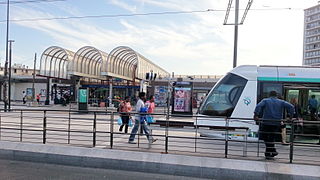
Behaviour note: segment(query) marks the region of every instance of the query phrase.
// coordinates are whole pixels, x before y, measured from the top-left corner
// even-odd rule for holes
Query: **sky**
[[[75,52],[83,46],[92,46],[107,53],[119,46],[128,46],[161,67],[170,72],[181,75],[222,75],[231,70],[233,65],[234,29],[233,25],[223,25],[229,0],[65,0],[53,2],[34,2],[10,3],[10,15],[9,38],[14,40],[12,48],[12,63],[23,64],[33,68],[34,53],[37,53],[37,67],[39,67],[39,60],[43,51],[51,46],[58,46]],[[238,65],[302,65],[303,43],[304,9],[318,4],[318,0],[254,0],[251,8],[247,15],[243,25],[239,25],[238,44]],[[61,20],[40,20],[26,21],[26,19],[33,19],[59,17],[67,17],[95,15],[126,15],[179,11],[204,11],[210,9],[215,11],[196,13],[171,14],[136,16],[124,16],[97,18],[78,18]],[[6,9],[5,0],[0,0],[0,62],[2,67],[5,59],[6,25]],[[248,0],[240,0],[240,18]],[[234,23],[234,10],[229,14],[228,23]],[[14,0],[22,2],[27,0]]]

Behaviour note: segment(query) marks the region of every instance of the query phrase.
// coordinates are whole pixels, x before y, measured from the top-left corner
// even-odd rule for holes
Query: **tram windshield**
[[[205,101],[200,108],[200,114],[206,115],[217,116],[231,116],[232,113],[238,101],[245,86],[247,82],[247,80],[241,77],[231,73],[229,73],[217,84],[207,97]]]

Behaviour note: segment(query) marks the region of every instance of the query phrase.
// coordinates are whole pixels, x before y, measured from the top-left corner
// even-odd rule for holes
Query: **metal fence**
[[[85,112],[69,110],[13,110],[9,112],[0,112],[0,141],[7,141],[26,142],[48,144],[59,144],[88,147],[117,149],[135,151],[142,151],[162,153],[180,154],[213,157],[256,160],[265,160],[264,156],[265,150],[265,143],[251,135],[247,127],[237,128],[231,127],[232,123],[238,122],[245,123],[254,123],[253,119],[239,119],[221,118],[166,114],[162,113],[158,114],[152,114],[156,122],[149,125],[152,137],[158,140],[151,144],[139,129],[135,140],[136,144],[129,144],[128,141],[132,127],[130,127],[128,133],[120,132],[118,123],[119,113],[115,112],[97,111],[91,111]],[[292,163],[313,164],[320,164],[319,121],[304,121],[303,126],[309,132],[294,130],[302,123],[294,120],[286,123],[287,144],[282,146],[281,142],[274,142],[279,154],[275,159],[276,162]],[[212,124],[218,123],[226,125],[219,128],[198,123],[198,118],[205,119]],[[280,132],[275,132],[279,135]]]

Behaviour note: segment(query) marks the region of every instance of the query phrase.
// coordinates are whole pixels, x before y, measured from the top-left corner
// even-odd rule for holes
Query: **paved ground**
[[[110,148],[111,143],[110,138],[110,132],[113,131],[113,149],[118,149],[140,151],[156,152],[161,153],[165,151],[165,136],[167,131],[169,139],[169,144],[168,152],[174,154],[184,154],[201,156],[218,157],[224,158],[225,150],[225,142],[211,138],[201,137],[198,131],[200,130],[210,132],[214,131],[209,129],[195,129],[190,127],[180,128],[171,127],[167,129],[163,127],[152,125],[154,137],[159,139],[150,148],[144,135],[136,138],[137,144],[127,144],[129,135],[118,131],[119,127],[116,122],[117,115],[112,125],[110,121],[111,115],[97,114],[96,117],[97,123],[95,129],[96,131],[95,148]],[[93,147],[93,124],[94,114],[71,113],[59,111],[46,112],[46,144],[69,144],[73,146],[78,146]],[[9,141],[16,141],[42,143],[43,139],[43,118],[44,116],[43,111],[34,112],[36,111],[23,112],[23,131],[20,130],[21,124],[21,111],[7,112],[9,113],[0,112],[0,124],[1,128],[0,135],[0,140]],[[228,148],[228,157],[232,158],[258,160],[264,160],[264,143],[256,143],[233,142],[229,141]],[[313,164],[320,164],[320,146],[315,144],[309,147],[304,147],[297,145],[294,146],[294,162]],[[280,154],[275,161],[289,163],[289,158],[290,146],[276,145]],[[60,110],[67,110],[71,107],[64,107],[60,105],[52,105],[49,109]],[[48,109],[47,106],[33,107],[21,106],[25,109]],[[174,120],[187,121],[193,122],[195,119],[183,117],[185,118],[174,118]],[[157,121],[159,119],[165,120],[165,116],[156,116]],[[70,128],[71,132],[67,133]],[[69,116],[71,120],[69,124]]]
[[[201,180],[198,178],[193,178],[182,176],[177,176],[158,174],[136,172],[119,170],[113,170],[93,168],[88,168],[69,166],[38,163],[18,161],[2,160],[0,158],[0,170],[1,180],[84,180],[88,179],[93,180],[98,180],[102,179],[109,180],[128,180],[126,179],[135,180],[149,179],[158,180]]]

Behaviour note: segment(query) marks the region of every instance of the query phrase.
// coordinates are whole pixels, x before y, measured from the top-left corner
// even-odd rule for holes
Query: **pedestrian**
[[[135,144],[136,144],[134,141],[136,133],[138,132],[139,126],[142,128],[146,136],[149,143],[151,143],[155,141],[149,133],[149,130],[146,123],[146,116],[139,113],[144,113],[148,112],[146,110],[145,104],[144,102],[146,98],[146,94],[144,92],[140,92],[139,94],[139,98],[136,104],[135,111],[137,113],[135,116],[135,124],[131,132],[128,143]]]
[[[315,97],[315,95],[311,95],[311,99],[308,100],[308,108],[310,112],[311,120],[316,120],[319,118],[317,118],[318,102]]]
[[[24,91],[23,90],[22,95],[23,104],[26,104],[26,92]]]
[[[293,106],[294,106],[295,110],[293,117],[296,121],[298,123],[294,124],[294,125],[296,132],[301,133],[303,133],[303,125],[302,110],[301,106],[298,103],[297,98],[292,98],[290,102]]]
[[[155,107],[155,99],[154,95],[151,95],[148,101],[146,101],[146,106],[148,109],[148,113],[154,113]]]
[[[146,101],[146,104],[145,102],[147,109],[148,107],[147,113],[151,114],[154,113],[155,107],[155,99],[154,95],[151,95],[148,101]],[[148,126],[149,124],[155,122],[153,121],[153,117],[152,115],[148,115],[147,118],[147,122]]]
[[[122,121],[122,125],[120,126],[119,131],[120,131],[120,133],[125,125],[125,129],[124,132],[127,133],[128,131],[128,126],[130,118],[130,113],[132,110],[132,109],[130,101],[130,97],[128,96],[126,96],[124,101],[120,103],[120,109],[119,107],[120,116]]]
[[[41,93],[40,93],[36,95],[36,99],[38,104],[40,104]]]
[[[271,159],[279,154],[276,150],[275,146],[275,142],[281,139],[280,135],[281,129],[281,120],[283,117],[283,110],[286,109],[291,119],[294,113],[294,106],[291,104],[283,100],[277,98],[277,94],[276,91],[271,91],[269,94],[270,97],[264,99],[259,103],[257,105],[254,112],[254,118],[257,123],[259,123],[259,138],[260,140],[264,140],[266,148],[265,153],[266,160],[267,159]],[[263,116],[261,122],[259,122],[259,115],[263,112]]]

